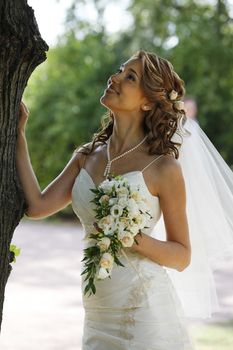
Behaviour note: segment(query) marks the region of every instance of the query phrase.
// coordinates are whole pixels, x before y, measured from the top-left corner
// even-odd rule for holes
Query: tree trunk
[[[26,206],[23,194],[16,171],[16,150],[17,128],[20,102],[26,85],[29,78],[34,69],[42,62],[46,59],[47,44],[41,38],[32,8],[28,6],[26,0],[0,0],[0,108],[0,328],[1,326],[5,287],[12,268],[10,264],[12,261],[12,256],[10,253],[10,245],[14,231],[20,220],[24,214]]]

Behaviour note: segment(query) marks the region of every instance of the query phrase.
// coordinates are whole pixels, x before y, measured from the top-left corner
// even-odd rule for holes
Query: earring
[[[148,106],[144,106],[143,109],[144,110],[148,110],[150,108]]]

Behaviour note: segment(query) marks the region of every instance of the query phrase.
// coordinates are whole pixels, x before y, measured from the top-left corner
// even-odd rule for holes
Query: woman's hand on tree
[[[23,101],[21,101],[20,105],[19,118],[18,129],[19,131],[23,131],[24,133],[26,125],[29,115],[29,111]]]

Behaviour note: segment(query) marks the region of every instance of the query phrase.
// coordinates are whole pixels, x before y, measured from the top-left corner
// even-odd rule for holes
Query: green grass
[[[233,321],[226,322],[220,323],[201,325],[192,325],[190,328],[190,332],[196,346],[195,350],[233,350]]]

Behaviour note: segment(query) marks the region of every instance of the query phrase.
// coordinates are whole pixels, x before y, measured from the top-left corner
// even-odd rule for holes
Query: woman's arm
[[[143,233],[141,238],[139,233],[135,237],[139,244],[139,245],[134,243],[130,250],[137,252],[147,257],[151,260],[161,265],[176,269],[180,271],[184,270],[190,263],[191,255],[191,250],[186,212],[186,202],[185,185],[180,164],[177,160],[171,157],[164,157],[164,160],[160,164],[158,169],[159,173],[158,186],[158,192],[160,200],[160,206],[163,213],[167,236],[165,241],[161,241]]]
[[[78,153],[74,154],[62,172],[41,192],[41,190],[31,164],[25,134],[25,128],[28,117],[29,114],[25,105],[21,102],[20,113],[20,119],[18,129],[16,160],[17,169],[24,193],[26,201],[28,205],[27,216],[34,219],[46,217],[55,213],[68,205],[71,201],[71,193],[73,184],[80,168],[80,162],[84,154]]]

